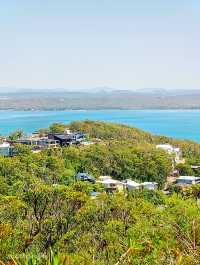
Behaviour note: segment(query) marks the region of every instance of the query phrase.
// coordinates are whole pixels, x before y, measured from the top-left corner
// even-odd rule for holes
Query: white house
[[[141,186],[141,184],[129,179],[125,180],[123,183],[125,188],[129,189],[127,190],[132,190],[139,189]]]
[[[96,183],[102,184],[108,192],[109,191],[114,191],[116,190],[121,191],[125,189],[129,190],[129,191],[133,190],[142,189],[154,190],[158,188],[158,183],[154,182],[147,182],[139,183],[134,181],[130,179],[127,179],[123,181],[119,181],[114,179],[113,180],[111,176],[100,176],[97,182]]]
[[[185,162],[184,159],[181,159],[181,152],[180,148],[174,147],[172,145],[168,144],[158,144],[160,145],[156,145],[156,148],[162,149],[168,153],[168,154],[173,155],[175,156],[174,161],[177,165],[179,163],[183,163]]]
[[[123,189],[123,183],[117,180],[112,179],[112,177],[108,176],[100,176],[98,181],[95,182],[101,184],[109,191],[116,191],[114,190],[122,191]]]
[[[150,190],[154,190],[158,188],[158,183],[154,182],[148,182],[138,183],[129,179],[128,179],[124,182],[124,186],[129,190],[131,190],[142,189],[142,188]]]
[[[195,169],[200,169],[200,165],[191,165],[191,168],[197,170]]]
[[[200,177],[190,176],[181,176],[177,178],[176,181],[177,185],[183,186],[181,185],[191,185],[200,183]]]
[[[98,179],[98,181],[103,181],[108,179],[112,179],[112,177],[110,176],[100,176]]]
[[[0,155],[5,156],[9,156],[10,154],[10,144],[6,142],[4,142],[0,144]]]

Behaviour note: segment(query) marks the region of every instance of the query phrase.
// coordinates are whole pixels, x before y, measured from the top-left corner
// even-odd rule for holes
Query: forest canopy
[[[156,143],[170,143],[181,148],[186,159],[185,167],[179,165],[180,170],[187,172],[193,162],[199,163],[200,145],[189,141],[182,141],[160,136],[155,136],[135,128],[109,123],[85,121],[83,122],[75,122],[69,125],[52,124],[47,131],[62,131],[68,127],[72,130],[84,132],[94,144],[87,146],[73,146],[54,149],[45,149],[38,153],[33,153],[28,146],[16,145],[17,155],[10,157],[0,157],[0,260],[6,264],[12,264],[13,260],[18,264],[25,264],[27,258],[36,264],[46,264],[50,254],[62,264],[95,264],[99,265],[132,264],[200,264],[200,217],[199,206],[197,202],[200,192],[198,185],[194,188],[184,193],[175,192],[168,196],[164,195],[161,191],[172,169],[172,157],[162,150],[156,148]],[[155,191],[148,190],[106,194],[98,184],[76,181],[75,176],[78,172],[87,172],[97,179],[101,175],[109,175],[118,180],[132,179],[139,182],[154,181],[159,184],[159,190]],[[95,198],[91,196],[92,191],[99,194]]]

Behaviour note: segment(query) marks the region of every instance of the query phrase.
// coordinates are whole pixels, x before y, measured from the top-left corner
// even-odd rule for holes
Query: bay
[[[182,139],[188,139],[200,142],[200,110],[84,110],[48,111],[16,111],[0,110],[0,134],[7,135],[11,132],[18,129],[23,129],[26,133],[30,133],[40,128],[47,128],[51,123],[58,122],[69,123],[76,120],[97,120],[117,123],[129,125],[133,127],[137,127],[155,134],[164,135]]]

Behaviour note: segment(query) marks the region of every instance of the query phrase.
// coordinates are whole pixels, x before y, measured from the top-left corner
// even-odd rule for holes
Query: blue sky
[[[105,86],[122,89],[154,88],[195,89],[200,88],[200,77],[199,73],[200,65],[200,1],[194,0],[187,1],[181,0],[136,0],[103,0],[99,1],[91,0],[42,0],[29,1],[25,0],[5,0],[0,5],[0,87],[58,88],[78,89]]]

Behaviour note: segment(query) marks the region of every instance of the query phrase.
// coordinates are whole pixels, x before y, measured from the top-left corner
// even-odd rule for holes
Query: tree
[[[188,176],[189,174],[189,176],[194,175],[194,171],[192,170],[191,165],[190,165],[186,163],[184,164],[180,164],[176,165],[176,169],[178,170],[180,175],[184,176]]]
[[[24,136],[24,134],[23,130],[17,130],[15,131],[9,135],[9,139],[13,141],[14,141],[18,140]]]
[[[12,150],[13,154],[21,156],[30,155],[32,150],[31,151],[31,146],[22,144],[15,144],[13,149]]]
[[[63,133],[65,130],[66,129],[66,125],[61,123],[54,123],[49,127],[49,131],[52,133]]]

